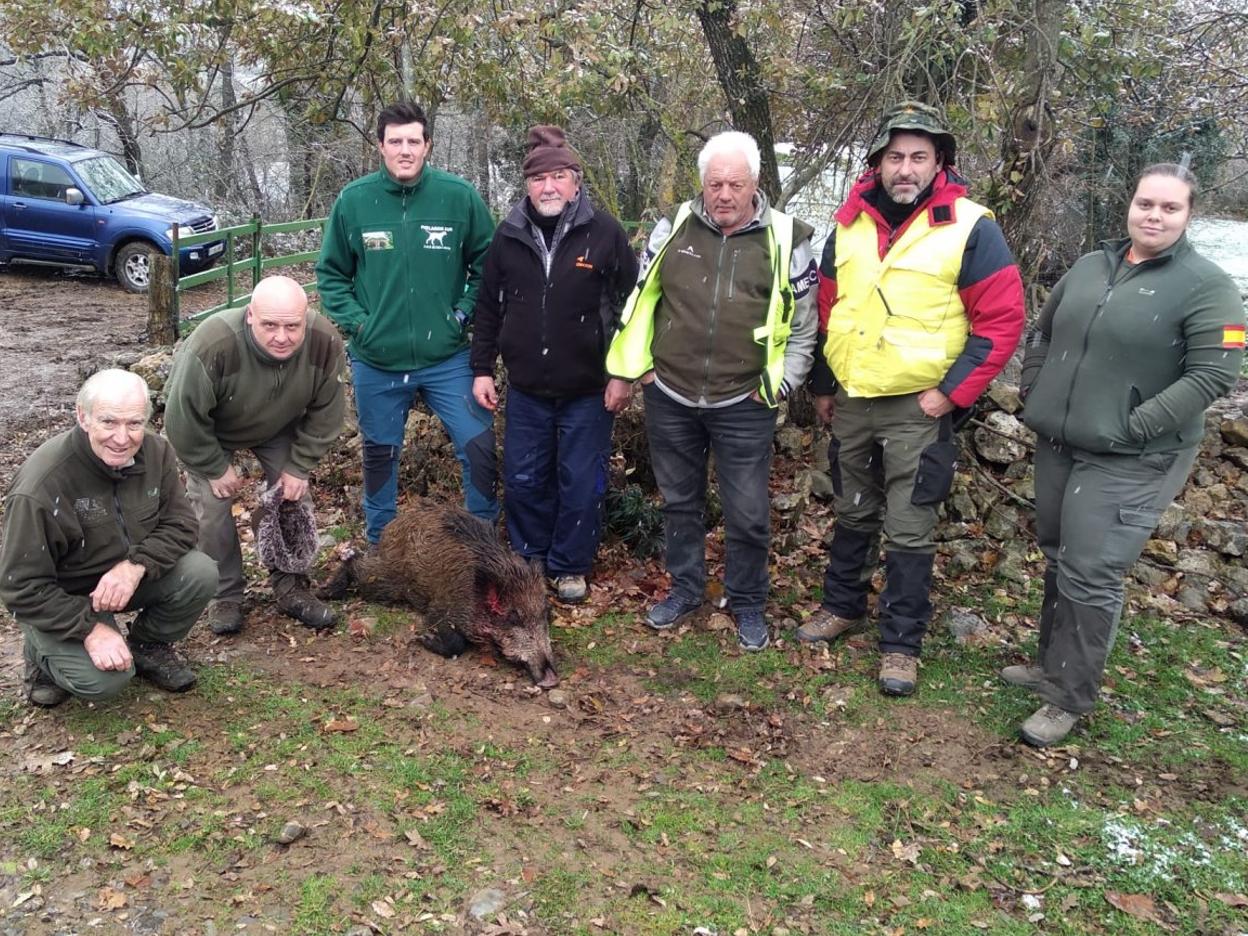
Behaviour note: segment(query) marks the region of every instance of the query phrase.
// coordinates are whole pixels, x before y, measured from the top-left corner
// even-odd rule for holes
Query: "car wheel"
[[[151,254],[155,248],[146,242],[136,241],[125,245],[117,252],[114,267],[116,279],[125,290],[132,293],[146,293],[150,284],[151,270]]]

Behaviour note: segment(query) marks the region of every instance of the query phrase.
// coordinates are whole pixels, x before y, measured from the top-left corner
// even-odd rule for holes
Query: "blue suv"
[[[150,281],[150,256],[154,249],[170,256],[175,225],[180,238],[217,229],[217,222],[210,209],[192,202],[148,191],[113,155],[68,141],[0,132],[0,262],[90,268],[104,275],[113,274],[126,291],[144,293]],[[188,275],[211,267],[224,252],[225,240],[179,249],[179,275]]]

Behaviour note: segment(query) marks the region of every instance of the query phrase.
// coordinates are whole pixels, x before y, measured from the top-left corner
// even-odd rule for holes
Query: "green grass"
[[[340,885],[332,876],[316,874],[311,874],[300,883],[298,890],[298,901],[291,920],[291,932],[300,936],[321,936],[335,929],[341,915],[333,910],[337,895],[340,893]]]
[[[202,713],[185,721],[176,707],[156,712],[135,692],[106,707],[66,706],[63,723],[82,774],[15,773],[0,798],[0,856],[28,886],[56,887],[61,867],[179,862],[222,901],[232,895],[217,875],[239,855],[265,872],[285,932],[339,932],[372,915],[374,901],[393,899],[397,930],[445,927],[478,889],[494,882],[546,932],[659,935],[705,926],[720,932],[821,932],[1153,933],[1157,928],[1114,909],[1106,892],[1152,896],[1176,933],[1237,932],[1244,916],[1211,896],[1248,893],[1248,800],[1221,791],[1248,768],[1242,727],[1219,727],[1206,712],[1244,710],[1244,639],[1229,630],[1141,617],[1127,620],[1110,663],[1110,693],[1062,753],[1046,758],[1012,747],[1017,724],[1036,704],[1026,692],[999,684],[995,671],[1019,650],[958,645],[938,628],[928,637],[917,696],[890,701],[875,690],[874,652],[855,646],[742,655],[723,634],[697,630],[654,642],[643,685],[658,700],[657,713],[635,718],[627,699],[605,697],[606,718],[574,705],[547,726],[534,704],[532,725],[498,733],[480,708],[462,712],[449,697],[413,716],[360,689],[326,689],[276,680],[237,665],[206,667],[188,705]],[[883,773],[879,779],[818,781],[820,756],[834,757],[841,730],[856,729],[867,744],[902,713],[956,720],[1002,746],[997,777],[971,786],[952,781],[958,771]],[[555,629],[560,656],[591,672],[569,692],[584,697],[595,693],[594,668],[636,667],[628,615],[608,615],[585,627]],[[278,852],[272,840],[286,819],[315,817],[310,843],[350,830],[340,867],[300,865],[300,845]],[[733,758],[771,714],[795,731],[790,756],[766,754],[750,765]],[[965,598],[987,616],[1034,612],[1034,596],[990,592]],[[692,744],[675,733],[691,704],[702,708],[710,735]],[[747,700],[749,712],[716,712],[714,701],[727,693]],[[561,748],[562,725],[580,725],[574,755]],[[326,731],[330,718],[354,720],[354,732]],[[134,840],[130,850],[109,848],[114,830]],[[127,822],[130,815],[161,818],[148,827]],[[1038,894],[1039,910],[1023,905],[1023,894]]]

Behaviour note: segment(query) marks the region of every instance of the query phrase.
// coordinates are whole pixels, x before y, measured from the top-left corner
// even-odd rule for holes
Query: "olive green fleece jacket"
[[[342,429],[345,410],[345,358],[341,339],[333,325],[318,314],[309,313],[304,342],[292,356],[282,361],[271,357],[257,344],[245,318],[245,309],[224,311],[208,319],[191,334],[176,355],[167,387],[165,432],[182,462],[195,474],[211,480],[223,476],[230,464],[231,452],[269,442],[290,428],[294,430],[286,472],[305,479],[333,444]]]
[[[84,640],[99,618],[92,613],[90,593],[104,574],[124,559],[144,567],[146,579],[158,579],[195,546],[198,534],[197,520],[179,478],[175,453],[166,440],[148,431],[132,465],[116,470],[104,464],[92,451],[86,433],[78,426],[48,440],[31,454],[12,480],[5,502],[4,547],[0,555],[0,598],[18,622],[66,640]]]
[[[1194,250],[1184,236],[1161,255],[1132,266],[1124,262],[1129,240],[1103,244],[1101,250],[1082,256],[1054,288],[1027,340],[1020,391],[1025,402],[1024,423],[1041,437],[1096,454],[1137,454],[1176,451],[1198,445],[1203,435],[1203,414],[1210,404],[1236,384],[1243,355],[1244,307],[1238,290],[1228,274]]]
[[[417,370],[445,361],[468,344],[464,326],[473,312],[494,227],[493,219],[477,191],[465,179],[426,165],[413,185],[398,184],[384,169],[348,184],[339,195],[326,224],[316,273],[323,311],[347,336],[352,356],[376,368],[389,371]]]

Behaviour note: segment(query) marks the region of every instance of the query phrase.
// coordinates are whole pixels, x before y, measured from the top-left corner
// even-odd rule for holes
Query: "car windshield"
[[[145,193],[145,189],[139,181],[133,176],[116,160],[108,155],[88,159],[75,163],[75,168],[84,179],[100,202],[107,204]]]

